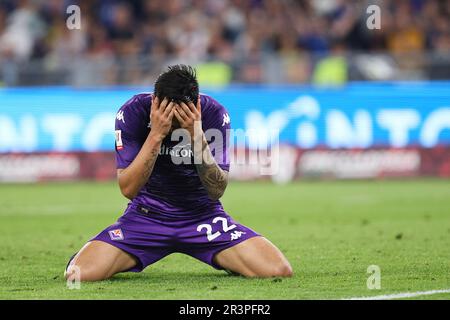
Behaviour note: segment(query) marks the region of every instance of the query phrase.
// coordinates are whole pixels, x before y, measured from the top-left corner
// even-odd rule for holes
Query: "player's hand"
[[[180,126],[188,131],[190,135],[192,140],[194,140],[198,137],[202,136],[203,132],[202,133],[201,114],[201,106],[200,97],[198,97],[197,105],[195,105],[191,102],[187,103],[181,102],[175,105],[174,114],[180,124]]]
[[[174,113],[174,107],[175,103],[171,102],[166,98],[161,102],[158,97],[154,97],[151,107],[150,119],[151,123],[151,129],[150,134],[160,140],[164,139],[170,131],[172,124],[172,120]]]

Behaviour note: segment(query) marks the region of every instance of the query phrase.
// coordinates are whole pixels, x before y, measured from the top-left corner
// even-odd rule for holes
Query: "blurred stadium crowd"
[[[4,85],[68,84],[84,86],[110,84],[148,84],[168,63],[181,62],[196,64],[202,84],[222,85],[230,82],[255,83],[294,83],[341,84],[349,80],[450,79],[450,0],[399,0],[361,1],[339,0],[135,0],[131,1],[109,0],[0,0],[0,82]],[[81,7],[81,30],[69,30],[66,26],[66,7],[75,3]],[[369,15],[365,10],[371,3],[381,7],[381,30],[368,30],[366,22]]]

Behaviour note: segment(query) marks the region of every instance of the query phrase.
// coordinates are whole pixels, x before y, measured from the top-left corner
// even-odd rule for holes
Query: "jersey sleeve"
[[[123,169],[129,166],[141,149],[143,142],[139,134],[139,127],[142,125],[135,113],[138,108],[133,108],[135,104],[140,103],[138,97],[134,96],[121,107],[118,111],[115,122],[115,139],[116,165],[117,169]]]
[[[209,97],[206,101],[212,104],[207,119],[202,120],[205,122],[205,135],[208,141],[212,153],[216,162],[220,168],[226,171],[229,171],[230,163],[230,136],[231,124],[229,115],[225,107],[216,101]]]

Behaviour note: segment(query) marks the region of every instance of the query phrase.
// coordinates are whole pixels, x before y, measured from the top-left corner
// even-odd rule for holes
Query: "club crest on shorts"
[[[113,229],[115,230],[110,230],[109,233],[110,238],[115,241],[120,240],[124,240],[124,238],[123,233],[121,229]]]

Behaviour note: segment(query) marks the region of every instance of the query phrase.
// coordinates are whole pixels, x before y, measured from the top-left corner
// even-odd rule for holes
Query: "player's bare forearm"
[[[162,141],[160,137],[150,134],[149,134],[139,153],[130,165],[125,169],[118,171],[118,180],[121,191],[124,196],[131,200],[139,193],[139,191],[145,184],[148,180],[153,170],[156,160],[158,156]]]
[[[118,178],[121,191],[124,196],[131,200],[136,197],[140,190],[147,182],[152,172],[161,147],[162,141],[167,134],[168,134],[171,127],[173,115],[173,102],[169,102],[167,98],[164,98],[162,102],[158,97],[154,97],[151,109],[150,119],[152,124],[152,128],[138,154],[129,166],[125,169],[118,172]]]
[[[187,130],[191,138],[194,152],[194,162],[200,179],[207,192],[210,199],[217,200],[224,194],[228,181],[228,173],[220,168],[216,162],[212,154],[205,136],[202,130],[201,115],[201,100],[199,96],[197,103],[196,107],[192,101],[187,103],[181,102],[175,106],[174,115],[178,120],[181,127]]]
[[[206,139],[203,132],[196,142],[202,147],[193,149],[197,149],[195,158],[201,160],[196,163],[196,168],[200,179],[208,194],[209,198],[213,200],[217,200],[221,198],[224,193],[228,183],[228,173],[220,168],[216,162],[212,154]]]

